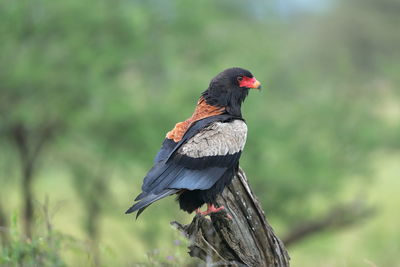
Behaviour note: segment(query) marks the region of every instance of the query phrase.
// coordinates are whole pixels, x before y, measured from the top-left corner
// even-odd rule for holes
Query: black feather
[[[177,198],[181,209],[190,213],[205,203],[211,203],[215,204],[216,199],[218,194],[222,193],[223,189],[230,183],[235,174],[237,167],[229,168],[212,187],[206,190],[199,190],[185,191],[180,194]]]
[[[166,157],[167,161],[168,162],[174,154],[181,146],[198,133],[212,123],[217,122],[230,122],[233,120],[241,120],[245,121],[242,117],[233,116],[229,114],[220,114],[222,115],[218,115],[205,118],[197,121],[191,125],[182,138],[170,152],[170,153],[167,158]]]
[[[138,202],[136,203],[128,209],[125,213],[128,214],[136,211],[139,210],[139,211],[136,217],[138,217],[143,210],[154,202],[160,199],[170,195],[174,194],[178,192],[178,190],[171,189],[167,189],[157,194],[148,194]]]
[[[194,158],[184,155],[178,153],[179,148],[198,133],[211,124],[215,122],[230,122],[237,119],[243,120],[240,109],[241,105],[248,93],[248,88],[239,87],[237,81],[237,75],[243,75],[249,77],[254,77],[251,73],[238,67],[226,70],[214,78],[211,82],[209,87],[202,95],[207,104],[221,107],[225,107],[225,111],[222,115],[211,116],[197,121],[191,125],[179,142],[175,142],[169,139],[165,139],[159,151],[154,160],[154,165],[143,180],[142,191],[134,200],[138,202],[128,209],[127,214],[138,210],[137,217],[141,214],[147,206],[160,199],[175,193],[181,192],[178,198],[181,208],[186,211],[190,212],[199,207],[206,202],[211,203],[215,201],[216,197],[231,180],[237,167],[241,152],[230,155],[212,156],[206,157]]]
[[[154,160],[154,164],[155,163],[165,160],[170,154],[177,144],[176,142],[175,142],[171,139],[166,138],[164,140],[161,148],[157,154]]]
[[[173,160],[176,163],[186,168],[193,169],[203,169],[211,167],[223,167],[228,168],[232,167],[236,164],[240,157],[241,151],[233,154],[229,154],[221,156],[210,156],[197,158],[193,158],[182,154],[176,153]]]
[[[212,79],[207,90],[202,93],[202,95],[205,100],[207,104],[215,106],[225,107],[227,113],[233,116],[241,117],[241,105],[247,96],[249,92],[249,88],[240,87],[236,79],[240,76],[244,76],[252,78],[253,76],[249,71],[241,68],[231,68],[225,70]]]
[[[161,148],[155,159],[155,163],[144,179],[142,187],[142,192],[134,199],[138,202],[128,209],[126,213],[137,212],[137,217],[141,214],[147,206],[160,199],[183,190],[179,197],[180,206],[184,210],[190,212],[207,202],[215,201],[216,194],[220,193],[233,176],[232,171],[237,164],[240,157],[241,151],[237,153],[230,155],[195,158],[183,155],[178,153],[178,149],[191,138],[213,122],[229,122],[238,118],[228,114],[224,114],[206,118],[195,122],[186,132],[181,141],[177,143],[168,139],[164,140]]]

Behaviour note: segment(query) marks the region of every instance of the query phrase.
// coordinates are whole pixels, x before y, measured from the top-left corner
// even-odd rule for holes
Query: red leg
[[[223,210],[224,208],[224,206],[222,206],[218,208],[216,208],[213,204],[207,203],[207,210],[204,212],[199,213],[204,216],[209,215],[211,213],[217,212]]]

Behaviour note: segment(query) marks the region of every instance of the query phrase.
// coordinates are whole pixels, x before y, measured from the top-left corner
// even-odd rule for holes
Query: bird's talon
[[[201,215],[206,216],[211,214],[212,213],[218,212],[225,209],[225,207],[223,206],[217,208],[212,204],[207,204],[207,210],[205,211],[200,213]]]

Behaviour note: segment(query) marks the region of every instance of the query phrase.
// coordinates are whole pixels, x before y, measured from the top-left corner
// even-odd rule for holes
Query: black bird
[[[168,132],[160,150],[154,160],[154,165],[144,179],[141,192],[135,199],[136,203],[125,212],[130,213],[137,211],[137,217],[142,213],[144,209],[154,202],[170,195],[176,194],[181,209],[190,213],[195,211],[204,215],[221,210],[225,207],[215,208],[215,199],[231,181],[238,168],[240,156],[246,142],[247,126],[241,114],[241,105],[248,94],[250,88],[261,89],[260,82],[247,70],[240,68],[230,68],[225,70],[212,79],[207,89],[203,92],[191,117],[186,120],[175,125],[174,129]],[[207,202],[207,211],[200,213],[200,207]]]

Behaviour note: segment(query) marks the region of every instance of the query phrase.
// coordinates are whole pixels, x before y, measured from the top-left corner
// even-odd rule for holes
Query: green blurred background
[[[287,244],[293,266],[400,266],[399,194],[400,154],[400,2],[396,0],[207,0],[195,1],[173,0],[83,0],[58,1],[46,0],[2,0],[0,4],[0,233],[1,243],[0,266],[194,266],[199,263],[186,255],[186,241],[168,223],[174,220],[189,224],[192,216],[179,210],[172,197],[152,206],[136,221],[124,213],[140,190],[140,185],[166,133],[176,123],[189,117],[200,94],[207,86],[210,79],[225,68],[237,66],[249,69],[263,85],[264,91],[251,93],[244,104],[243,113],[249,126],[248,141],[240,162],[275,231]]]

